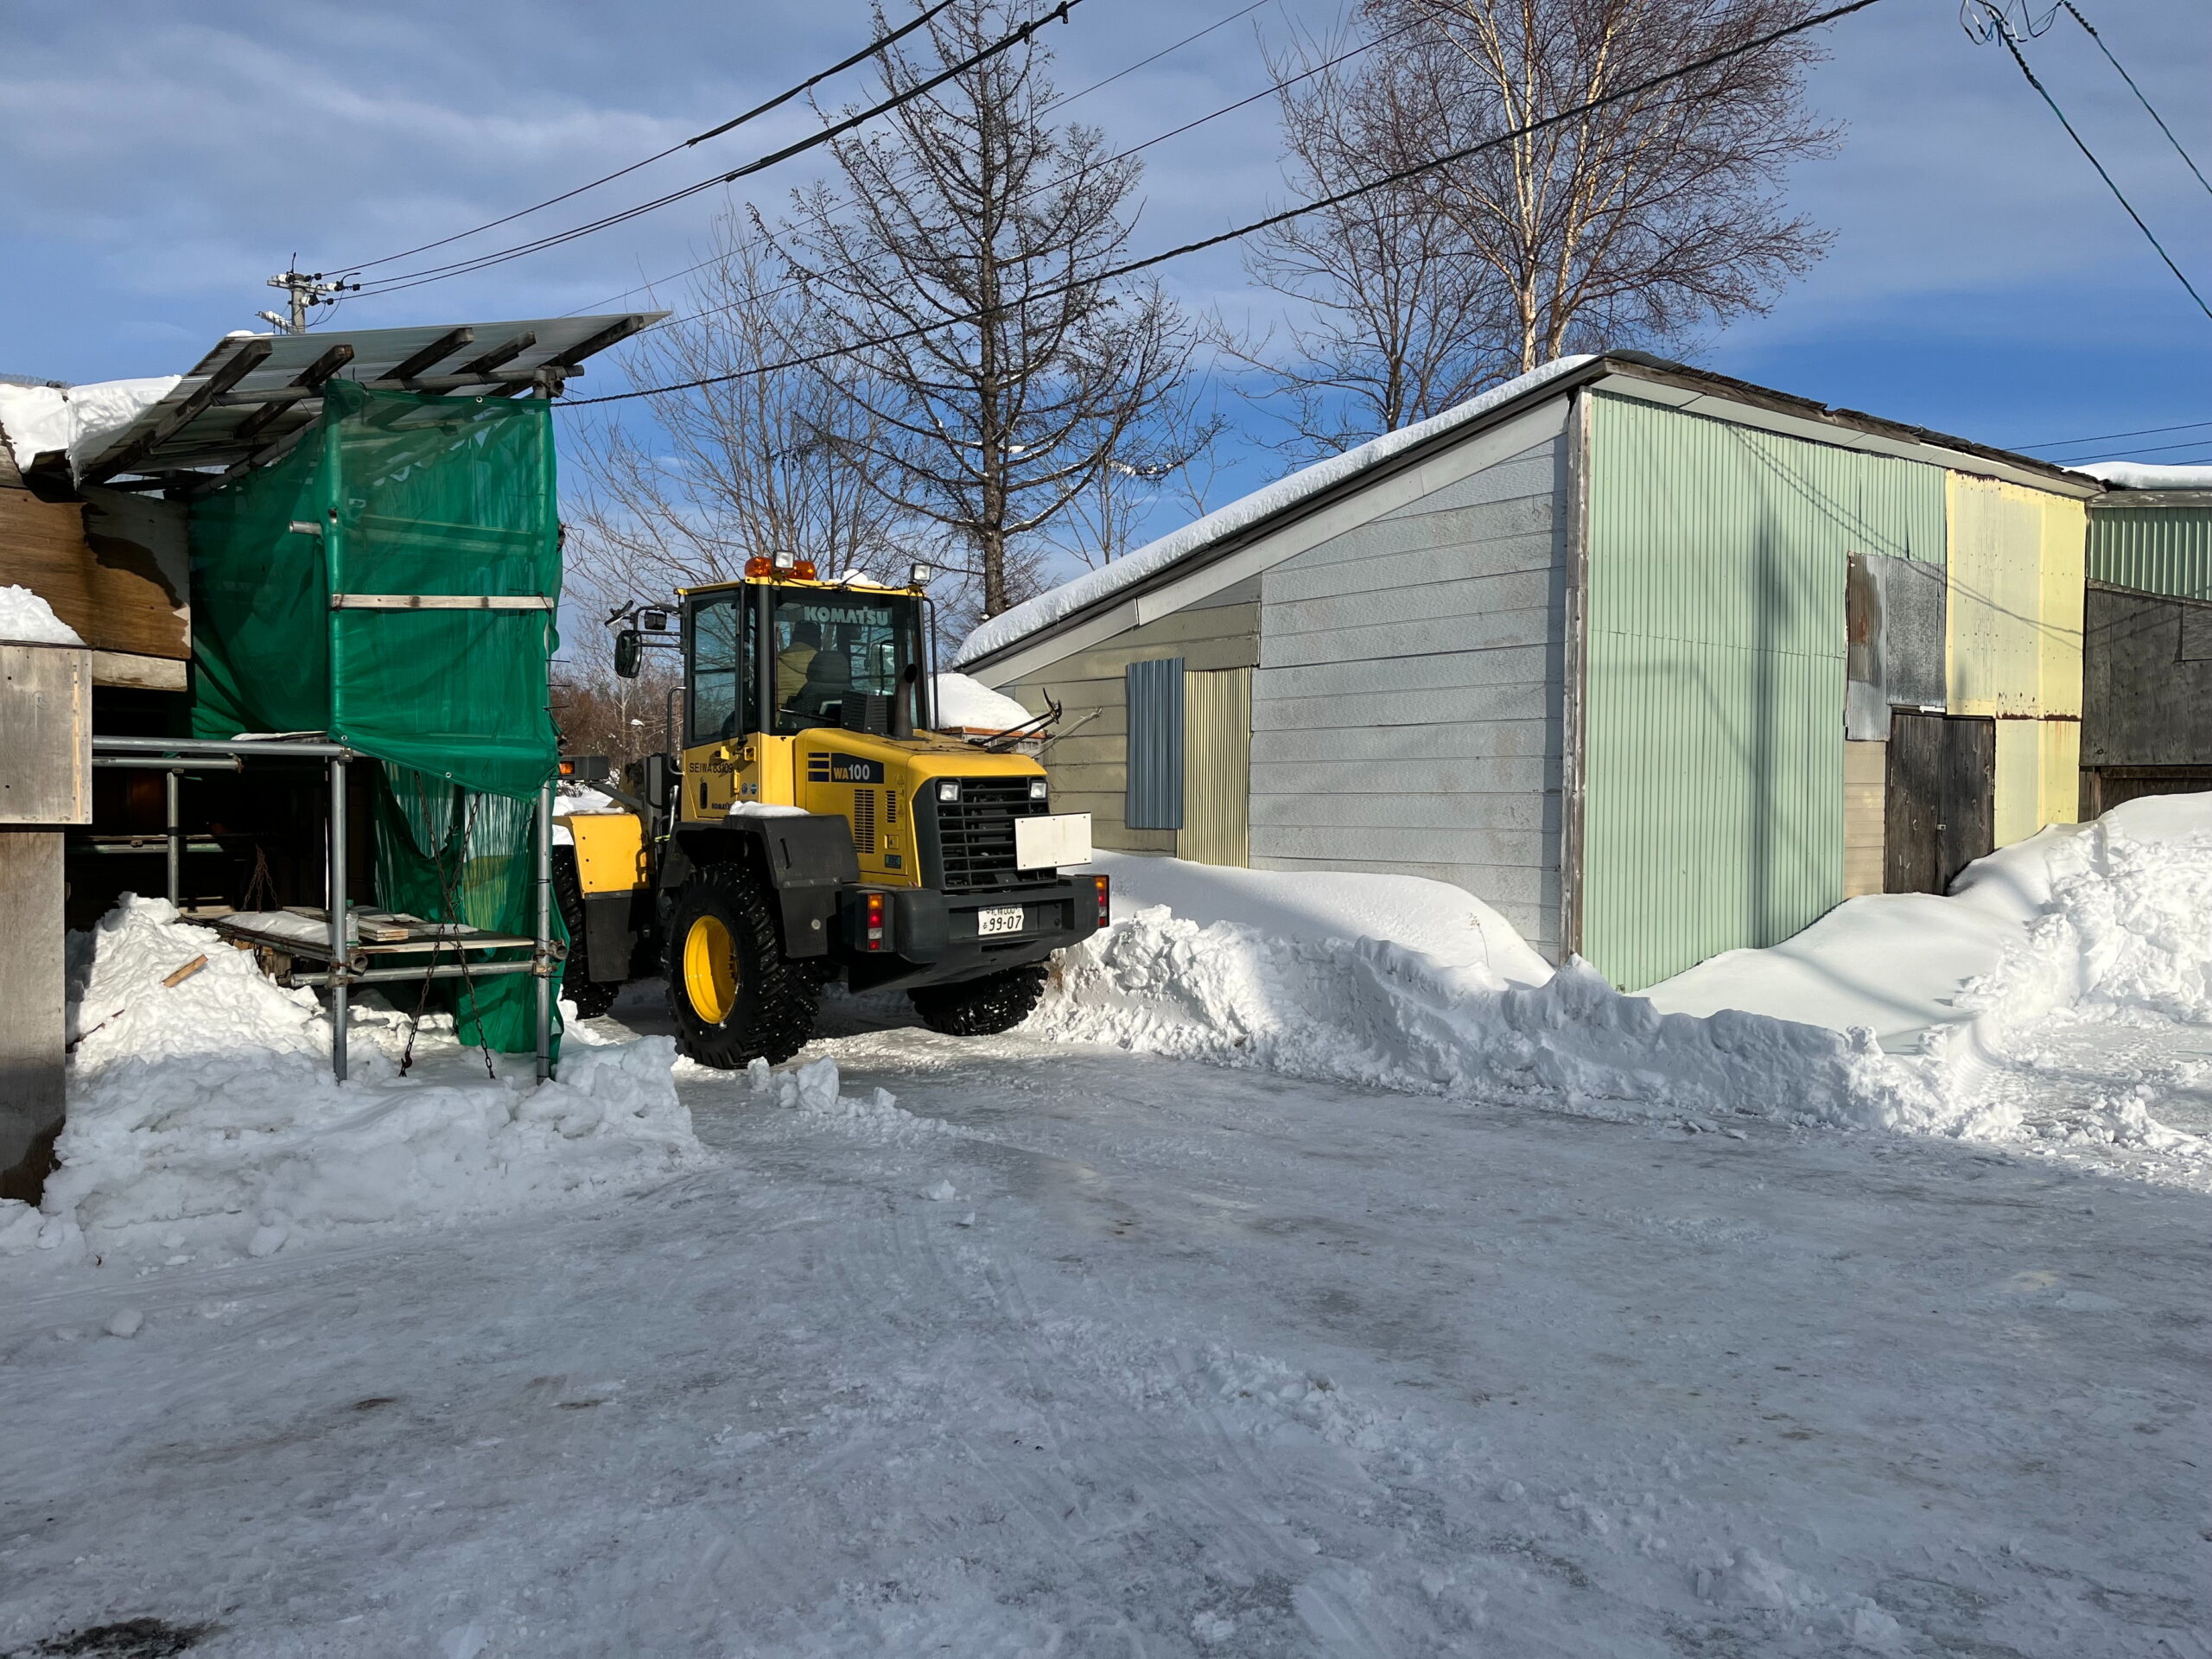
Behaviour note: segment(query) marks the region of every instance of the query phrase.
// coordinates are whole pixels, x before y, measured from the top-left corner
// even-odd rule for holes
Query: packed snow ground
[[[2184,1127],[2188,1045],[2205,1057],[2203,933],[2183,912],[2212,861],[2182,806],[2068,837],[2006,938],[1929,993],[1928,1041],[1862,1039],[1761,1013],[1663,1015],[1582,974],[1528,975],[1420,893],[1116,868],[1125,919],[1073,961],[1033,1030],[965,1043],[913,1028],[897,998],[833,999],[803,1064],[749,1077],[667,1064],[656,987],[570,1034],[566,1135],[544,1130],[530,1094],[432,1030],[397,1078],[397,1015],[365,1014],[353,1038],[362,1084],[328,1085],[320,1015],[225,957],[147,1003],[189,932],[146,905],[121,912],[86,972],[79,1092],[59,1210],[79,1236],[0,1261],[0,1382],[16,1429],[0,1452],[0,1654],[141,1618],[195,1631],[204,1654],[791,1654],[2205,1655],[2206,1210]],[[1429,925],[1459,957],[1340,937],[1343,922]],[[230,1195],[219,1215],[156,1216],[210,1190]],[[327,1199],[365,1190],[391,1207],[340,1217]]]

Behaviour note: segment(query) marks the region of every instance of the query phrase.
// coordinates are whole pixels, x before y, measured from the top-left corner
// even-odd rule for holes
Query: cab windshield
[[[772,732],[782,735],[824,726],[888,732],[922,725],[920,604],[912,597],[814,589],[770,589],[768,639],[773,655]],[[903,702],[904,720],[893,712]]]

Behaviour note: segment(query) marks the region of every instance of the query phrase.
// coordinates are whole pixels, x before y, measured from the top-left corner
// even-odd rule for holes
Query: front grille
[[[934,800],[934,785],[925,785],[924,800],[935,807],[942,890],[951,894],[1021,885],[1014,855],[1014,819],[1049,812],[1049,802],[1031,799],[1029,778],[965,779],[961,781],[961,798],[955,803]],[[1050,883],[1058,873],[1046,870],[1033,880]]]

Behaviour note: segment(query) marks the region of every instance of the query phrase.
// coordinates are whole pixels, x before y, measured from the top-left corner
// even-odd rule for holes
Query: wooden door
[[[1993,850],[1995,726],[1991,719],[1898,712],[1893,715],[1886,758],[1885,833],[1885,891],[1943,893],[1963,867]]]

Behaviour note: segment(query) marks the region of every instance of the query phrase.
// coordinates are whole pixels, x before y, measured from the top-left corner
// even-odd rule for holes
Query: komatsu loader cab
[[[681,1048],[700,1062],[724,1068],[785,1058],[808,1039],[822,986],[839,979],[855,990],[904,989],[931,1027],[959,1035],[1002,1032],[1026,1017],[1040,996],[1052,953],[1090,936],[1107,918],[1106,878],[1069,873],[1090,859],[1089,815],[1053,813],[1046,771],[1036,760],[932,733],[930,615],[923,587],[816,580],[810,566],[753,559],[742,581],[684,590],[674,628],[684,660],[679,753],[636,766],[612,792],[630,811],[567,816],[572,849],[555,870],[573,939],[565,983],[583,1012],[601,1011],[632,975],[664,970]],[[634,674],[645,638],[633,627],[617,639],[618,669]]]

